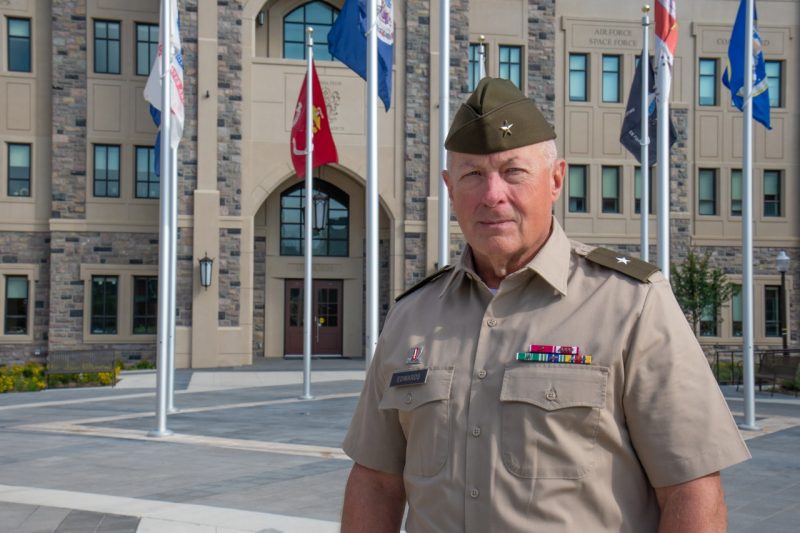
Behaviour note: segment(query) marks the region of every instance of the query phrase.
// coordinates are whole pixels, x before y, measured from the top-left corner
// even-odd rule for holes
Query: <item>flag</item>
[[[177,0],[161,0],[170,2],[172,27],[169,51],[174,57],[170,64],[169,73],[170,93],[170,104],[172,116],[170,136],[170,145],[173,149],[177,148],[183,132],[184,122],[184,68],[180,35]],[[162,85],[161,70],[164,47],[164,25],[160,23],[158,52],[144,90],[144,97],[150,104],[150,114],[157,128],[161,128],[161,89]],[[154,150],[155,154],[154,161],[156,176],[160,175],[160,155],[161,141],[159,132],[156,137]]]
[[[741,0],[729,42],[727,64],[723,73],[722,82],[731,91],[732,103],[741,111],[744,105],[745,59],[746,0]],[[752,95],[752,108],[753,118],[763,124],[767,129],[771,129],[770,120],[770,105],[765,63],[761,41],[757,26],[757,14],[754,2],[753,9],[753,63],[754,67]]]
[[[326,164],[338,162],[338,156],[331,132],[324,98],[315,67],[312,60],[312,90],[313,110],[312,169]],[[291,132],[291,158],[297,177],[302,179],[305,175],[306,143],[306,122],[307,78],[304,77],[294,114]]]
[[[342,9],[328,34],[328,48],[331,55],[341,61],[366,81],[367,75],[367,9],[365,0],[346,0]],[[376,23],[378,43],[378,94],[383,103],[387,112],[390,108],[392,87],[393,44],[394,38],[393,13],[393,0],[382,0],[379,6]]]
[[[666,68],[665,86],[656,90],[663,90],[665,101],[670,90],[673,60],[678,38],[678,28],[676,16],[676,11],[675,0],[658,0],[655,4],[655,13],[656,61],[656,71],[662,68]]]
[[[629,96],[620,136],[620,142],[641,164],[641,128],[642,112],[640,108],[641,98],[641,65],[636,68]],[[655,75],[653,69],[653,58],[649,61],[648,102],[648,133],[649,137],[648,152],[649,164],[654,165],[657,160],[657,107],[655,81]],[[669,131],[669,146],[673,145],[678,139],[674,125],[670,118]]]

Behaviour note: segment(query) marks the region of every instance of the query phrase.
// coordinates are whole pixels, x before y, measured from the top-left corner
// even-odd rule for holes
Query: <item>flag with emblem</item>
[[[313,103],[312,136],[312,169],[326,164],[338,162],[338,155],[331,131],[322,89],[317,74],[315,67],[312,61],[312,97]],[[304,77],[293,118],[291,133],[291,159],[298,178],[303,178],[305,174],[306,138],[306,109],[307,81]]]

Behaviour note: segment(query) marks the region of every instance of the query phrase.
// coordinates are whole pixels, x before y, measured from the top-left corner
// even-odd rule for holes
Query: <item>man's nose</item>
[[[497,172],[492,172],[487,174],[484,184],[484,189],[482,197],[483,203],[488,206],[492,207],[502,202],[506,196],[506,184],[501,175]]]

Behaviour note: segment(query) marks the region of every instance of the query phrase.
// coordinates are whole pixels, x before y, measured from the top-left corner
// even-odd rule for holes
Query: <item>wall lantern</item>
[[[318,233],[322,231],[326,228],[328,222],[329,208],[329,200],[328,195],[322,193],[316,192],[313,197],[313,230]]]
[[[199,259],[200,279],[200,283],[203,288],[207,290],[208,287],[211,286],[212,281],[213,259],[208,257],[206,252],[204,257]]]

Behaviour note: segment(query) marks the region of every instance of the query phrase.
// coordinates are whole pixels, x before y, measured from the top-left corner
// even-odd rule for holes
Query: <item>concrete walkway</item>
[[[313,360],[312,400],[302,400],[302,360],[261,361],[249,368],[208,371],[179,370],[176,374],[176,413],[169,416],[167,426],[174,434],[159,439],[148,434],[155,428],[155,372],[125,372],[117,388],[71,389],[0,395],[0,530],[12,532],[126,532],[298,532],[337,532],[343,489],[352,462],[339,449],[364,380],[364,360]],[[756,412],[761,431],[745,433],[754,458],[723,473],[732,532],[795,532],[800,521],[800,462],[795,451],[800,447],[800,399],[762,394],[758,396]],[[728,387],[724,391],[734,414],[741,419],[742,393]]]

